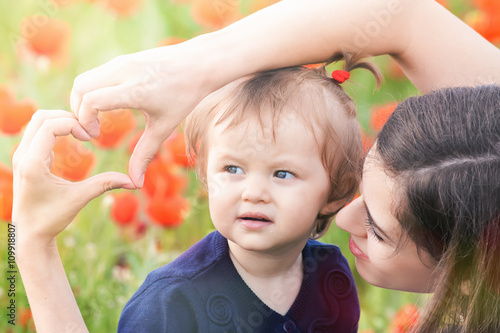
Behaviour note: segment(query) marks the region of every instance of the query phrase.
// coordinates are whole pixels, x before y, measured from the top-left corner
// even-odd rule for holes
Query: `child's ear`
[[[342,200],[333,201],[325,204],[320,211],[319,214],[324,215],[326,215],[338,212],[347,202],[346,199],[342,199]]]

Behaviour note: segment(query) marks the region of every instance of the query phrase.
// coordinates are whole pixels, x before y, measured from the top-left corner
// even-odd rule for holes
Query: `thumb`
[[[80,189],[79,193],[85,193],[90,197],[86,198],[89,201],[97,197],[110,190],[121,188],[128,189],[136,189],[136,187],[131,180],[129,176],[118,172],[104,172],[91,177],[87,179],[77,183]]]
[[[144,181],[144,176],[148,165],[158,151],[163,141],[170,135],[173,130],[169,131],[165,131],[158,127],[147,127],[134,149],[134,150],[130,159],[129,168],[129,173],[130,177],[137,188],[142,188]]]

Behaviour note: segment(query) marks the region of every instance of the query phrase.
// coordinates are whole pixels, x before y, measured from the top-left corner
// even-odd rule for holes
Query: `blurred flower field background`
[[[12,172],[11,157],[22,136],[24,127],[37,109],[69,109],[69,97],[74,77],[119,55],[176,43],[223,27],[276,1],[268,0],[23,0],[14,2],[2,0],[0,4],[0,221],[0,270],[3,278],[7,271],[7,223],[11,221],[12,191]],[[90,332],[115,332],[122,308],[150,271],[171,261],[193,244],[213,230],[208,211],[207,196],[186,157],[182,128],[179,128],[162,146],[148,168],[144,188],[136,191],[114,190],[92,201],[57,239],[68,277]],[[59,138],[56,143],[53,173],[69,180],[78,181],[100,172],[113,170],[126,173],[129,158],[144,126],[143,116],[138,110],[117,110],[100,114],[102,135],[97,139],[83,144],[70,137]],[[338,244],[350,262],[356,278],[362,309],[360,331],[366,333],[405,333],[418,319],[418,310],[425,302],[427,296],[385,290],[368,285],[356,273],[353,257],[348,249],[348,235],[333,225],[321,241]],[[365,73],[354,72],[351,81],[344,86],[357,104],[367,146],[399,101],[418,92],[389,57],[378,57],[375,61],[383,71],[386,80],[381,89],[376,92],[373,78]],[[450,0],[440,2],[492,42],[500,45],[500,3],[496,0]],[[16,276],[16,326],[8,324],[9,282],[5,277],[0,280],[0,332],[35,332],[29,307],[19,274]]]

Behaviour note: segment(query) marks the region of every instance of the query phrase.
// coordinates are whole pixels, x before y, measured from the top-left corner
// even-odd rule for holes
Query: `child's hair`
[[[472,88],[449,88],[426,95],[407,99],[398,106],[379,134],[376,143],[375,157],[398,184],[398,194],[393,202],[394,212],[407,236],[416,243],[418,249],[427,251],[436,264],[436,280],[434,296],[428,306],[417,332],[500,332],[500,86],[492,85]]]
[[[188,154],[197,161],[200,181],[206,186],[206,162],[210,128],[227,121],[227,129],[256,120],[263,130],[258,135],[266,136],[264,123],[271,121],[271,135],[274,140],[280,126],[286,126],[287,122],[298,118],[310,129],[318,145],[324,167],[328,171],[331,185],[328,202],[340,200],[349,201],[357,190],[363,156],[361,133],[357,119],[355,104],[338,83],[327,75],[325,66],[334,61],[345,60],[344,70],[350,71],[356,68],[364,68],[373,72],[379,85],[381,75],[375,66],[360,61],[350,54],[336,54],[324,66],[314,69],[303,67],[291,67],[261,72],[232,82],[208,96],[200,103],[186,120],[185,129]],[[336,212],[326,215],[318,215],[311,238],[318,238],[328,229],[331,218]],[[250,149],[257,153],[265,148],[264,144],[254,141],[253,137],[247,133],[242,133],[242,137],[247,135]]]

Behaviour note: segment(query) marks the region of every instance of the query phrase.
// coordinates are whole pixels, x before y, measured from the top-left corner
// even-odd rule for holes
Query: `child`
[[[362,156],[361,135],[354,104],[339,85],[355,67],[369,68],[379,80],[378,71],[367,63],[358,63],[350,55],[346,60],[345,71],[335,71],[330,79],[323,68],[292,67],[264,72],[234,81],[205,98],[187,119],[185,129],[189,150],[197,160],[200,179],[208,189],[211,218],[217,230],[196,244],[173,262],[150,273],[145,282],[125,306],[118,327],[119,332],[304,332],[316,331],[339,332],[356,332],[360,311],[356,288],[347,262],[336,246],[324,244],[308,238],[318,238],[326,232],[331,218],[356,192]],[[336,56],[331,60],[340,60],[343,56]]]

